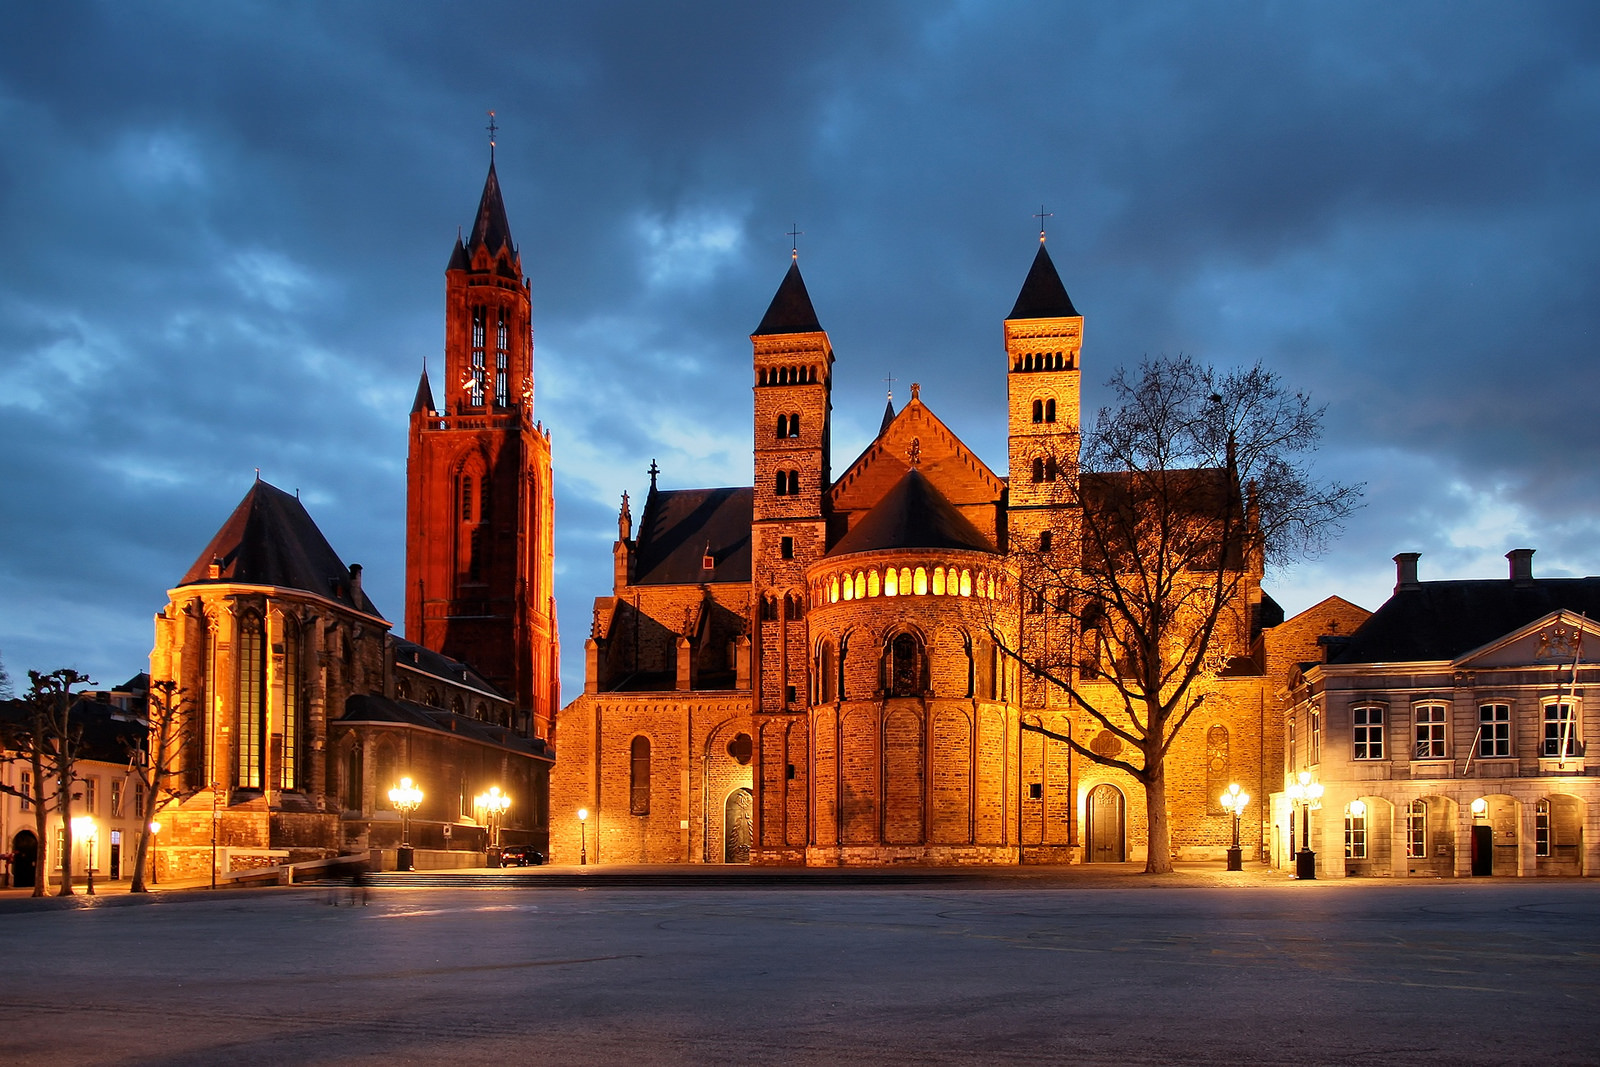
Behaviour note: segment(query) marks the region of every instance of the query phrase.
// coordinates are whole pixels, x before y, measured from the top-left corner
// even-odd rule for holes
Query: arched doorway
[[[1126,858],[1124,799],[1120,791],[1112,785],[1103,783],[1094,787],[1089,793],[1087,801],[1087,833],[1086,862],[1122,863]]]
[[[14,836],[11,848],[13,855],[11,870],[12,880],[11,885],[16,888],[34,888],[37,873],[38,847],[36,835],[31,831],[24,830]]]
[[[752,838],[752,814],[753,810],[752,791],[747,788],[740,788],[730,793],[725,805],[724,834],[724,863],[749,863]]]

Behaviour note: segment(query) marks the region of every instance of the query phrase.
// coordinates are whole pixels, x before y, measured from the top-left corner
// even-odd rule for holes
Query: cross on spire
[[[892,401],[893,395],[893,385],[896,380],[891,371],[891,373],[883,379],[888,384],[887,399]]]
[[[791,222],[791,231],[788,231],[788,235],[791,236],[792,250],[792,259],[797,260],[798,253],[797,248],[797,240],[798,236],[803,235],[804,231],[799,231],[797,227],[797,223]]]
[[[650,478],[652,491],[657,488],[657,477],[660,471],[654,458],[652,460],[648,472]]]
[[[499,128],[495,118],[495,112],[492,108],[487,111],[489,122],[485,128],[489,134],[489,141],[491,149],[491,158],[493,156],[496,145],[496,135]]]
[[[1040,241],[1042,245],[1045,241],[1045,227],[1044,220],[1049,217],[1053,217],[1053,213],[1045,212],[1045,205],[1041,204],[1040,211],[1032,215],[1040,220]]]

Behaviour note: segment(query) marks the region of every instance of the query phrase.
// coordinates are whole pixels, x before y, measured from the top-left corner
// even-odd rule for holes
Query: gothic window
[[[509,354],[508,335],[508,322],[505,308],[500,308],[497,314],[497,346],[496,351],[494,393],[496,405],[503,407],[508,405],[508,358]]]
[[[921,643],[915,635],[909,632],[900,632],[891,640],[886,658],[886,687],[890,696],[912,696],[923,692],[924,651]]]
[[[362,811],[362,795],[363,791],[361,750],[358,745],[353,745],[346,753],[344,758],[343,805],[349,811]]]
[[[279,769],[279,789],[294,789],[304,787],[301,778],[301,750],[307,730],[302,719],[302,703],[300,696],[299,631],[290,620],[283,621],[282,717],[282,752]]]
[[[1215,815],[1225,811],[1221,803],[1221,798],[1229,783],[1230,771],[1230,741],[1228,729],[1217,723],[1209,729],[1207,735],[1207,762],[1206,766],[1207,786],[1207,810]]]
[[[765,595],[761,597],[760,606],[760,618],[764,621],[771,621],[776,619],[777,615],[775,598]]]
[[[467,384],[469,395],[469,404],[474,407],[480,407],[484,405],[486,375],[485,352],[485,325],[486,309],[480,306],[473,308],[472,314],[471,359],[470,375]]]
[[[201,789],[209,781],[208,766],[211,757],[205,742],[212,712],[211,697],[215,675],[215,633],[204,613],[197,610],[198,641],[202,650],[201,679],[195,701],[184,718],[186,726],[182,756],[185,782],[190,789]]]
[[[630,748],[630,813],[634,815],[648,815],[650,810],[650,789],[651,755],[649,739],[641,735],[633,738]]]
[[[263,732],[265,724],[264,692],[265,670],[265,647],[262,619],[254,613],[247,613],[239,619],[236,736],[236,786],[243,788],[260,788],[263,783]]]
[[[799,596],[785,595],[784,602],[785,619],[789,621],[799,621],[803,616],[802,603]]]

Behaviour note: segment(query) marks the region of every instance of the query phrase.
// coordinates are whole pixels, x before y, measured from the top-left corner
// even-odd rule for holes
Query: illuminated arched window
[[[902,632],[892,637],[885,658],[885,688],[890,696],[911,696],[919,694],[925,689],[925,658],[922,643],[912,632]]]
[[[934,567],[932,578],[932,593],[935,595],[944,595],[946,591],[945,572],[942,566]]]
[[[630,813],[636,815],[648,815],[650,810],[650,789],[651,755],[649,739],[641,735],[633,738],[630,748]]]
[[[291,790],[305,787],[303,747],[308,732],[304,718],[300,689],[300,631],[289,619],[283,621],[282,643],[283,651],[281,686],[282,749],[279,767],[279,788]]]
[[[859,571],[855,573],[854,583],[855,595],[857,599],[865,598],[865,577],[863,572]]]
[[[959,595],[966,597],[972,596],[971,579],[971,575],[968,570],[962,569],[960,580]]]
[[[902,595],[912,595],[913,591],[912,576],[909,567],[901,567],[898,572],[900,590]]]
[[[468,382],[469,402],[470,406],[479,407],[483,406],[485,398],[486,372],[485,351],[486,310],[482,305],[472,308],[470,371]]]
[[[898,572],[891,567],[885,570],[884,581],[884,595],[891,597],[899,595],[900,589],[898,577]]]
[[[835,576],[829,579],[828,592],[828,599],[830,603],[836,603],[840,600],[839,583],[838,577]]]
[[[925,568],[919,565],[914,572],[913,585],[913,591],[915,595],[926,595],[928,592],[928,576]]]
[[[867,573],[867,593],[868,597],[876,597],[880,595],[880,579],[879,572],[874,568]]]
[[[236,756],[235,784],[242,788],[260,788],[263,783],[263,769],[265,713],[264,703],[265,661],[265,646],[262,618],[250,611],[239,619],[237,675]]]
[[[495,404],[502,407],[507,406],[509,401],[508,378],[509,335],[507,311],[501,307],[497,313],[497,343],[495,361],[494,400]]]

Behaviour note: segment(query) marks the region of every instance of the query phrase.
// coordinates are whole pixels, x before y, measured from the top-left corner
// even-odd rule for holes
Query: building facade
[[[1071,566],[1083,496],[1077,469],[1082,323],[1042,242],[1003,330],[1009,447],[1005,471],[992,470],[925,404],[916,385],[902,410],[887,409],[877,439],[835,477],[829,444],[834,353],[794,261],[752,336],[753,485],[713,489],[662,489],[655,467],[636,535],[627,495],[620,510],[612,592],[595,601],[584,693],[560,712],[552,800],[552,851],[557,863],[751,862],[777,864],[998,864],[1141,859],[1144,846],[1144,798],[1130,776],[1075,755],[1059,738],[1070,735],[1112,757],[1122,744],[996,648],[1063,639],[1054,605],[1025,603],[1024,560],[1046,554]],[[1261,797],[1282,756],[1267,720],[1274,688],[1261,669],[1279,613],[1261,590],[1259,562],[1240,557],[1234,625],[1223,639],[1233,663],[1168,761],[1169,801],[1180,855],[1221,855],[1232,827],[1218,799],[1231,780]],[[1243,826],[1246,848],[1261,847],[1264,817]],[[1092,699],[1097,683],[1093,667],[1074,680]]]
[[[1600,680],[1600,579],[1535,579],[1530,549],[1508,552],[1509,576],[1499,580],[1420,581],[1416,553],[1398,555],[1395,594],[1358,629],[1324,641],[1324,661],[1307,663],[1293,673],[1285,697],[1286,758],[1282,783],[1274,797],[1274,862],[1288,867],[1309,843],[1318,875],[1333,876],[1451,877],[1477,875],[1593,875],[1600,861],[1599,788],[1588,746],[1600,738],[1593,709],[1585,706],[1586,687]]]

